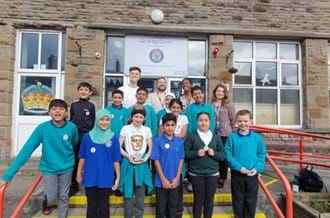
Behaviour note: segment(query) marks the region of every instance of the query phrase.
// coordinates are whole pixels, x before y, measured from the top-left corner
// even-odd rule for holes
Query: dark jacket
[[[185,157],[188,162],[188,171],[194,174],[204,176],[208,176],[213,175],[217,173],[219,169],[219,161],[225,159],[224,147],[220,138],[214,134],[212,134],[212,139],[208,146],[208,147],[213,149],[215,151],[215,155],[212,157],[206,154],[203,158],[198,156],[198,150],[203,149],[205,145],[201,139],[197,131],[193,131],[192,133],[187,136],[184,142],[185,153]]]
[[[72,103],[70,107],[70,120],[74,123],[75,123],[78,129],[80,138],[81,138],[83,134],[89,131],[93,128],[95,120],[95,108],[94,104],[87,100],[85,100],[79,99],[79,100]]]

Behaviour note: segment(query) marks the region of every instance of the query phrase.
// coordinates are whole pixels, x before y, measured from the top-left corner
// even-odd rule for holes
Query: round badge
[[[171,148],[170,147],[170,146],[167,142],[165,145],[166,150],[167,149]]]
[[[65,135],[64,133],[63,138],[64,141],[68,140],[69,137],[66,133]]]
[[[85,115],[88,116],[90,115],[90,111],[86,110],[88,111],[85,111]]]
[[[95,147],[91,147],[90,150],[91,153],[95,153],[96,152],[96,148]]]
[[[109,141],[104,145],[108,148],[110,148],[112,145],[112,141]]]

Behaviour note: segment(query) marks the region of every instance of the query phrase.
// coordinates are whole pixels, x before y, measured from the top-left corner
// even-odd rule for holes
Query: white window
[[[253,114],[253,120],[255,124],[275,126],[283,126],[287,127],[298,128],[302,126],[302,105],[301,62],[300,47],[299,43],[294,42],[250,41],[238,40],[234,42],[234,66],[239,71],[234,75],[233,92],[233,101],[237,110],[244,109],[250,110]]]
[[[14,96],[13,136],[14,146],[13,154],[17,153],[35,127],[42,122],[49,119],[48,114],[48,108],[50,101],[54,98],[63,98],[65,47],[65,33],[54,31],[20,30],[17,33],[16,58]],[[40,155],[40,150],[37,149],[36,156]]]
[[[125,51],[125,36],[107,36],[106,55],[105,84],[104,106],[111,104],[111,95],[112,91],[125,84],[125,77],[127,72],[125,72],[125,53],[131,51]],[[192,79],[193,85],[200,85],[206,91],[207,53],[207,41],[204,39],[188,39],[187,58],[187,76]],[[171,75],[160,75],[151,73],[145,76],[144,76],[142,71],[142,77],[139,82],[139,85],[147,88],[149,92],[154,92],[156,88],[157,80],[160,76],[164,76],[168,78],[168,90],[169,90],[179,96],[182,90],[181,85],[182,76],[173,74]],[[167,38],[162,36],[162,40]],[[165,68],[163,72],[167,72]]]

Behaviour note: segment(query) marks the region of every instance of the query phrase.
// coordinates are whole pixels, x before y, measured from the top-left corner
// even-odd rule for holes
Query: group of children
[[[219,136],[215,133],[216,125],[216,115],[212,106],[204,101],[204,94],[202,88],[197,85],[190,90],[195,103],[190,104],[184,109],[181,101],[170,94],[163,111],[157,115],[152,107],[146,103],[148,92],[145,88],[137,88],[136,93],[136,104],[128,108],[123,107],[124,92],[118,89],[112,92],[112,104],[107,107],[96,112],[93,104],[89,101],[89,97],[92,93],[92,87],[87,83],[80,83],[78,87],[79,100],[70,106],[70,121],[67,121],[67,105],[64,100],[56,99],[52,100],[49,106],[49,113],[51,120],[41,124],[36,128],[11,165],[3,175],[0,185],[11,181],[16,172],[21,168],[38,146],[42,143],[42,151],[39,168],[43,176],[45,196],[42,212],[46,215],[50,213],[50,207],[58,197],[58,217],[66,217],[68,212],[68,197],[79,189],[79,183],[84,186],[87,199],[87,217],[109,217],[109,205],[108,200],[112,191],[118,190],[122,193],[124,200],[124,217],[143,217],[144,209],[144,194],[150,195],[155,187],[156,201],[156,217],[175,217],[182,215],[183,209],[182,170],[186,170],[193,188],[194,201],[193,206],[193,217],[212,217],[213,209],[213,201],[216,190],[219,174],[219,162],[227,159],[231,170],[231,183],[233,199],[233,208],[235,217],[254,217],[258,189],[257,176],[264,169],[266,152],[265,146],[260,135],[249,130],[251,122],[251,113],[246,110],[239,111],[236,116],[237,130],[230,134],[225,146]],[[75,170],[75,153],[79,162]],[[151,175],[155,169],[155,176]]]

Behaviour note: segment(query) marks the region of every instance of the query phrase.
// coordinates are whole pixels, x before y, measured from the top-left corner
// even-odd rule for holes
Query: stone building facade
[[[22,91],[20,87],[22,80],[19,64],[22,57],[22,32],[58,32],[62,33],[63,55],[63,69],[58,72],[48,71],[57,78],[57,97],[63,98],[70,103],[76,98],[76,86],[81,81],[89,81],[95,88],[96,95],[92,99],[99,107],[103,107],[109,99],[105,98],[107,57],[112,53],[107,50],[107,36],[127,35],[190,38],[203,38],[206,43],[206,59],[205,87],[209,97],[213,89],[220,81],[228,84],[232,93],[243,87],[251,88],[254,94],[250,96],[253,102],[251,108],[258,108],[258,86],[253,82],[246,87],[236,83],[239,79],[227,72],[229,68],[251,61],[252,68],[258,64],[259,59],[252,58],[245,62],[235,60],[235,42],[247,42],[253,46],[253,53],[258,47],[258,43],[271,42],[278,48],[282,48],[282,42],[294,42],[299,56],[298,61],[289,62],[297,65],[298,73],[295,81],[298,92],[297,117],[295,128],[321,133],[329,133],[330,122],[329,105],[329,61],[330,17],[330,2],[326,0],[256,0],[252,1],[238,0],[202,0],[178,1],[166,0],[162,1],[136,0],[110,1],[106,0],[46,1],[0,0],[0,148],[0,159],[6,159],[17,154],[18,137],[27,137],[20,133],[30,126],[28,119],[38,120],[33,118],[21,117],[18,109]],[[154,9],[160,9],[165,16],[160,24],[153,23],[149,16]],[[31,73],[44,75],[40,63],[36,71],[24,71],[22,75],[29,77]],[[281,93],[281,85],[277,85],[274,89],[276,93]],[[279,56],[276,63],[278,68],[283,65]],[[276,105],[283,101],[275,94]],[[26,125],[19,129],[18,125],[23,119]],[[257,75],[257,70],[251,70],[252,75]],[[230,94],[235,104],[235,94]],[[275,112],[278,120],[281,115]],[[275,121],[271,126],[278,126]],[[276,106],[281,109],[284,115],[285,110]],[[96,53],[102,54],[96,57]]]

